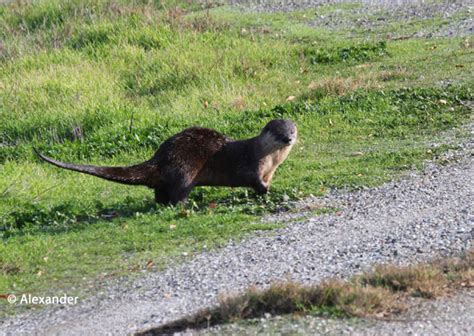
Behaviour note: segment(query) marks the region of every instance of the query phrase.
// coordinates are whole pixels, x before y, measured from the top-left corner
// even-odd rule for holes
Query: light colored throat
[[[277,150],[270,154],[266,156],[260,161],[259,174],[261,179],[269,186],[272,180],[273,175],[278,167],[287,157],[291,149],[290,145],[279,150]]]

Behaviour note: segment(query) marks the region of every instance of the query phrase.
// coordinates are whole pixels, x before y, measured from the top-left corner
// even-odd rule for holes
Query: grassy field
[[[190,253],[214,246],[253,230],[274,228],[258,219],[263,213],[289,207],[288,202],[312,194],[322,194],[334,187],[352,187],[377,185],[445,150],[447,146],[429,147],[426,141],[469,120],[472,111],[462,102],[472,100],[473,80],[472,42],[459,38],[384,40],[384,31],[348,33],[344,31],[313,29],[307,25],[311,12],[264,14],[242,13],[226,6],[204,9],[187,1],[142,1],[47,0],[26,4],[0,5],[0,240],[0,293],[82,293],[102,279],[155,269]],[[107,165],[126,165],[147,160],[165,138],[191,125],[210,127],[237,139],[254,136],[272,118],[290,118],[297,123],[300,138],[289,158],[277,172],[269,196],[259,197],[244,189],[199,188],[194,191],[188,204],[176,207],[155,206],[152,192],[145,188],[124,186],[56,168],[37,161],[31,149],[36,147],[49,156],[67,161]],[[403,27],[404,32],[417,29],[419,23]],[[428,24],[436,25],[444,22],[431,19]],[[334,6],[319,9],[330,11]]]

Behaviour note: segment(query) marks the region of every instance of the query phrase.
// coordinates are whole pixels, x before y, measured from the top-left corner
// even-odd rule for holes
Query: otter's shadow
[[[192,210],[195,214],[205,213],[217,203],[220,207],[219,211],[239,212],[249,214],[258,215],[265,211],[275,211],[274,206],[282,201],[278,192],[271,197],[258,196],[244,190],[235,190],[219,196],[212,192],[208,193],[203,190],[197,190],[191,194],[189,201],[185,204],[174,206],[157,204],[153,198],[135,199],[129,197],[109,205],[105,205],[98,199],[95,206],[89,211],[73,202],[67,202],[48,208],[42,203],[30,203],[23,205],[21,209],[9,213],[9,219],[0,224],[0,239],[5,239],[16,236],[22,236],[28,234],[58,234],[70,231],[80,231],[99,222],[107,221],[112,222],[116,219],[134,218],[138,214],[159,216],[166,210],[174,211],[176,218],[181,217],[184,210]]]
[[[57,234],[69,231],[79,231],[100,221],[111,221],[116,218],[131,218],[138,213],[147,214],[152,214],[157,212],[160,208],[152,198],[143,200],[131,202],[127,199],[104,207],[101,202],[97,201],[96,205],[92,211],[87,211],[83,208],[79,208],[74,202],[67,202],[48,208],[41,204],[37,203],[31,203],[23,205],[21,209],[13,212],[9,214],[9,219],[0,224],[0,238],[6,239],[15,236],[22,236],[26,234],[39,233],[44,233]]]

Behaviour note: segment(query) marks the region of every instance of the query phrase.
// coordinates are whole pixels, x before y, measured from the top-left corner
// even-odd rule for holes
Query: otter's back
[[[191,127],[173,136],[165,141],[160,147],[152,159],[162,170],[162,179],[173,178],[178,175],[184,177],[188,180],[192,180],[212,156],[223,148],[229,140],[226,136],[214,130],[205,128],[195,127]]]

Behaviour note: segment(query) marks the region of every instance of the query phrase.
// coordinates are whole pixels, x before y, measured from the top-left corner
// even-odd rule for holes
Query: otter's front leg
[[[270,187],[272,180],[274,172],[275,171],[272,171],[270,172],[266,175],[263,176],[262,179],[265,184],[269,190],[270,188]]]
[[[259,178],[257,178],[254,182],[252,186],[252,187],[258,195],[259,194],[264,194],[268,193],[269,185]]]
[[[175,205],[178,203],[185,203],[191,191],[192,187],[193,186],[177,186],[171,190],[169,190],[169,200],[170,204]]]

